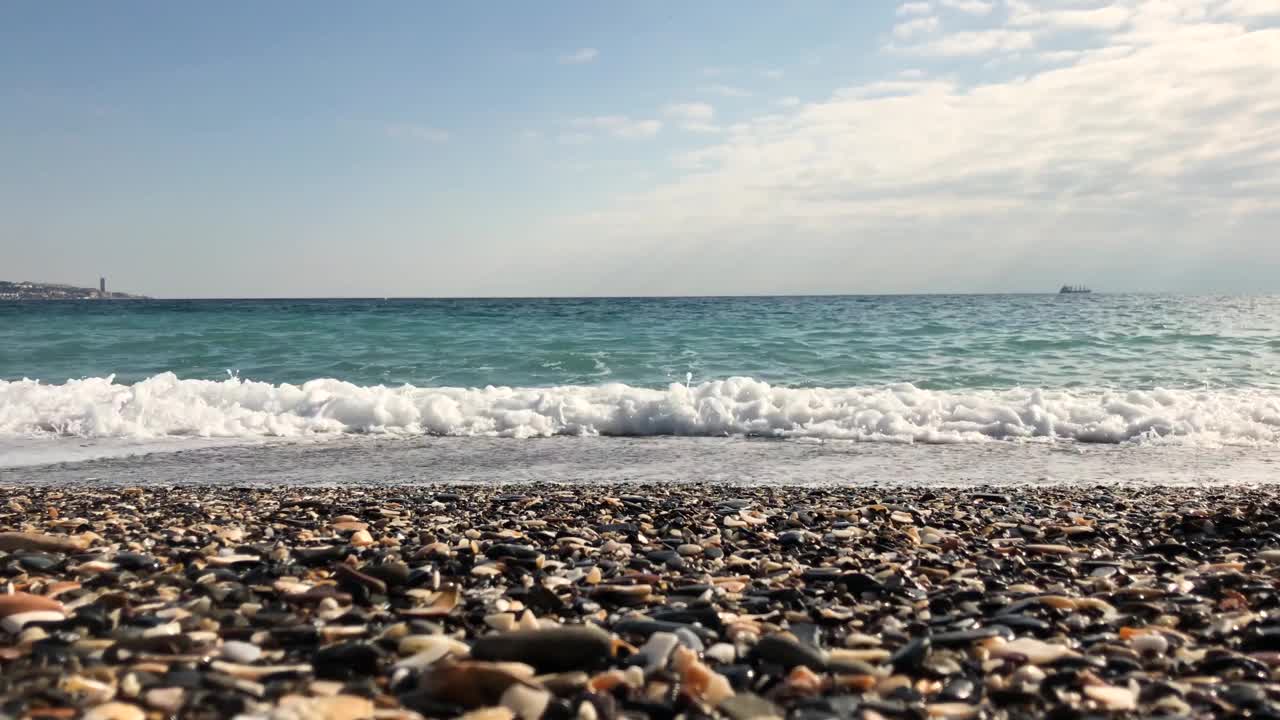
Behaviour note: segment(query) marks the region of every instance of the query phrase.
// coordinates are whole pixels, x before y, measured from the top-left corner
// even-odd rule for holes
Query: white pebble
[[[501,697],[501,705],[511,710],[514,715],[521,720],[538,720],[545,711],[552,698],[551,694],[547,691],[516,683],[508,687]]]
[[[260,658],[263,650],[255,645],[240,641],[230,640],[223,643],[221,650],[220,656],[232,662],[243,664],[251,664]]]
[[[1085,695],[1112,710],[1119,711],[1128,711],[1135,710],[1137,706],[1137,695],[1132,689],[1108,685],[1089,685],[1084,688]]]
[[[705,651],[705,656],[710,659],[723,664],[730,664],[734,662],[736,658],[736,649],[732,644],[726,643],[716,643]]]
[[[1169,644],[1166,638],[1162,635],[1158,633],[1146,633],[1134,637],[1131,642],[1133,649],[1139,653],[1155,655],[1163,655],[1168,651]]]

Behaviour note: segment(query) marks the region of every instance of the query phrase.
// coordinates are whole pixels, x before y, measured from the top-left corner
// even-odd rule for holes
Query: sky
[[[799,3],[712,0],[697,3],[493,2],[75,2],[0,2],[0,279],[94,284],[104,274],[112,289],[164,297],[637,295],[1049,291],[1068,281],[1101,290],[1236,293],[1280,292],[1280,0],[809,0]]]

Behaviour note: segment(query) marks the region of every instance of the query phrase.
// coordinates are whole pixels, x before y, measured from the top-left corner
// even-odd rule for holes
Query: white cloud
[[[899,6],[897,10],[897,16],[923,15],[928,14],[931,10],[931,5],[927,2],[906,2]]]
[[[943,93],[952,91],[954,87],[953,83],[937,81],[907,80],[888,80],[873,82],[838,91],[834,97],[839,98],[881,98],[898,97],[928,93]]]
[[[1087,35],[1062,33],[1050,49],[1026,55],[1011,80],[941,82],[911,75],[846,88],[823,101],[790,106],[732,125],[713,143],[680,157],[678,177],[616,200],[609,208],[577,218],[594,239],[611,232],[639,256],[651,256],[656,247],[701,248],[761,260],[740,277],[775,278],[793,271],[846,283],[854,274],[876,290],[911,277],[912,287],[928,287],[931,279],[954,284],[956,273],[980,272],[964,260],[979,241],[991,272],[1014,267],[1048,277],[1088,263],[1126,278],[1146,277],[1147,262],[1185,258],[1186,273],[1204,265],[1196,259],[1247,236],[1263,249],[1280,209],[1280,28],[1217,20],[1228,2],[1196,0],[1131,0],[1114,5],[1129,12],[1126,21],[1049,14],[1047,23],[1013,27],[998,24],[951,33],[904,50],[927,54],[993,57],[1036,47],[1036,33],[1066,26],[1092,29]],[[1045,1],[1043,13],[1082,9],[1076,0]],[[672,267],[705,269],[698,256],[670,256]],[[773,249],[785,237],[786,253]],[[804,257],[803,267],[785,260]]]
[[[709,122],[714,118],[715,112],[714,108],[711,104],[694,102],[692,103],[679,103],[667,105],[664,109],[664,113],[668,116],[687,121],[694,121]]]
[[[945,34],[920,44],[895,49],[916,54],[932,56],[968,56],[981,55],[993,52],[1005,52],[1031,49],[1035,43],[1035,36],[1030,32],[998,28],[987,30],[963,31]]]
[[[621,115],[602,115],[600,116],[583,117],[573,120],[572,125],[581,130],[594,130],[604,132],[617,137],[626,139],[647,138],[655,135],[661,130],[662,124],[659,120],[648,120],[634,119]]]
[[[773,80],[780,79],[784,76],[784,71],[779,69],[767,69],[760,72],[760,77]]]
[[[399,138],[404,138],[438,144],[448,142],[452,136],[445,130],[425,125],[400,123],[386,126],[385,131],[388,136]]]
[[[1223,14],[1231,17],[1248,18],[1280,17],[1280,3],[1275,0],[1229,0],[1222,9]]]
[[[942,6],[957,11],[973,15],[988,15],[994,8],[994,3],[981,0],[939,0]]]
[[[1041,27],[1049,30],[1060,31],[1083,30],[1113,30],[1124,26],[1132,20],[1134,14],[1130,9],[1118,6],[1109,6],[1085,10],[1073,9],[1044,11],[1026,10],[1013,14],[1010,19],[1010,25],[1022,27]]]
[[[691,103],[679,103],[667,105],[664,109],[664,114],[679,124],[682,129],[692,132],[719,132],[720,128],[714,124],[715,110],[711,104],[693,102]]]
[[[776,106],[786,108],[795,107],[801,104],[801,100],[797,97],[793,96],[786,96],[773,101]]]
[[[941,21],[935,16],[926,16],[896,24],[893,30],[893,36],[901,40],[909,40],[918,36],[936,33],[941,27]]]
[[[595,48],[588,47],[579,49],[572,53],[560,57],[561,64],[583,64],[592,62],[598,58],[600,52]]]
[[[1038,53],[1036,57],[1037,60],[1044,63],[1067,63],[1079,61],[1085,55],[1085,51],[1079,50],[1060,50],[1058,51],[1049,51]]]
[[[752,96],[753,93],[745,89],[734,86],[722,84],[708,86],[701,89],[704,91],[728,97],[736,97],[740,98]]]

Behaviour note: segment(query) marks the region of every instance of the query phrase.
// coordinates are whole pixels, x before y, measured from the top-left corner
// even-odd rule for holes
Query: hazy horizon
[[[170,301],[207,301],[372,300],[553,300],[663,299],[776,298],[958,296],[978,296],[1057,295],[1062,285],[1047,289],[973,290],[956,289],[952,290],[861,292],[856,290],[765,293],[714,294],[708,293],[682,293],[619,295],[597,294],[576,295],[558,294],[524,295],[390,295],[381,294],[359,295],[207,295],[197,296],[169,295],[149,295],[126,288],[122,289],[108,285],[108,291],[131,295],[144,295],[146,299]],[[1207,291],[1137,290],[1121,288],[1098,289],[1079,283],[1064,283],[1073,286],[1084,285],[1092,295],[1206,296],[1271,296],[1280,292],[1226,293]],[[71,282],[0,278],[0,282],[30,282],[34,284],[72,287],[82,289],[95,289],[97,285],[79,284]],[[71,297],[67,302],[82,301]]]
[[[11,4],[0,9],[0,270],[5,279],[92,286],[105,274],[109,289],[164,298],[595,297],[1052,292],[1064,283],[1135,292],[1259,294],[1280,292],[1280,50],[1280,4],[1267,0],[924,0],[851,4],[832,0],[796,5],[714,2],[676,9],[579,3],[491,7],[389,3],[356,12],[335,2],[179,7],[140,0],[105,6]]]

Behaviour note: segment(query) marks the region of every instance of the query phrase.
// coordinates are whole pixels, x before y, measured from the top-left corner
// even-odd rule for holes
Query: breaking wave
[[[563,435],[647,436],[751,436],[915,443],[1068,440],[1095,443],[1158,442],[1272,446],[1280,444],[1280,392],[1272,390],[1066,390],[938,391],[905,384],[878,387],[790,388],[742,377],[655,389],[616,384],[535,388],[487,387],[481,388],[361,386],[333,379],[315,379],[299,385],[262,383],[234,378],[219,381],[184,379],[164,372],[134,384],[120,384],[112,377],[89,378],[51,385],[32,380],[0,381],[0,435],[146,439],[175,437],[248,439],[333,436],[344,434],[491,436],[524,438]]]

